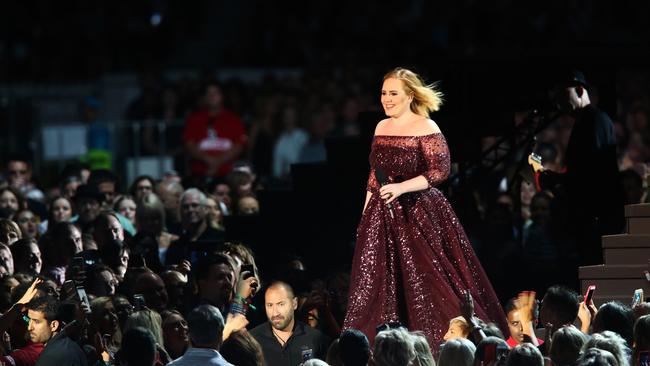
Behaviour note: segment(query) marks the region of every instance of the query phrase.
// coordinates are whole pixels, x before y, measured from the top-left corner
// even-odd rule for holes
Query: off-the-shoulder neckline
[[[374,135],[374,137],[401,137],[410,138],[427,137],[442,134],[441,132],[435,132],[431,133],[423,135]]]

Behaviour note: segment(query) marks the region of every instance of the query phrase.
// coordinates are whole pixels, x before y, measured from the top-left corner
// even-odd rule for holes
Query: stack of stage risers
[[[646,297],[650,296],[650,284],[645,277],[644,271],[650,271],[650,204],[637,204],[625,206],[626,226],[626,234],[602,236],[604,264],[600,265],[584,266],[579,268],[579,276],[583,295],[588,286],[593,284],[597,287],[594,296],[594,301],[597,306],[610,300],[617,300],[629,305],[632,300],[634,289],[642,288]]]

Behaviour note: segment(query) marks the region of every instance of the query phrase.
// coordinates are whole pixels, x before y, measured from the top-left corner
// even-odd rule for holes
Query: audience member
[[[220,312],[216,307],[209,305],[201,305],[188,313],[187,319],[192,347],[187,350],[184,355],[169,364],[171,366],[218,365],[228,366],[232,364],[225,360],[219,352],[219,350],[223,342],[222,335],[224,328],[224,321]]]
[[[278,365],[285,364],[297,364],[311,358],[325,359],[329,342],[326,336],[319,331],[311,328],[294,317],[298,304],[292,288],[288,284],[281,282],[273,282],[267,288],[265,294],[265,308],[268,321],[251,330],[252,334],[262,347],[264,358],[268,364]]]
[[[13,221],[9,219],[5,218],[0,218],[0,243],[10,246],[18,240],[22,238],[22,234],[20,229],[18,225]]]
[[[450,320],[449,327],[443,338],[444,341],[447,341],[458,338],[466,338],[469,336],[470,330],[469,326],[465,320],[463,316],[458,316]]]
[[[449,340],[444,343],[440,349],[440,352],[438,362],[438,366],[470,366],[474,365],[474,357],[476,350],[476,346],[470,341],[467,339],[458,337]]]
[[[161,315],[163,319],[162,327],[164,343],[165,348],[169,354],[171,359],[174,360],[182,356],[190,346],[190,342],[187,322],[181,314],[181,313],[175,310],[166,310]]]
[[[30,341],[34,343],[43,343],[45,346],[40,355],[35,365],[38,366],[58,366],[63,365],[78,366],[87,365],[86,355],[80,347],[67,333],[58,300],[52,297],[45,296],[35,298],[27,305],[29,322],[28,326]]]
[[[604,303],[598,310],[592,322],[592,333],[599,333],[608,330],[616,333],[624,339],[628,345],[632,345],[633,338],[634,315],[631,308],[617,301],[612,301]]]
[[[542,355],[538,349],[533,345],[529,343],[521,343],[513,348],[509,353],[506,363],[507,366],[544,366],[544,359]]]
[[[574,326],[572,325],[568,325],[560,328],[553,334],[549,353],[549,357],[555,365],[575,365],[581,354],[582,348],[589,338]]]
[[[43,264],[40,249],[37,243],[34,239],[20,239],[10,247],[13,259],[14,267],[15,272],[24,272],[36,275],[40,273]]]
[[[602,331],[604,332],[591,334],[591,337],[583,347],[583,350],[594,348],[605,350],[611,353],[616,359],[618,366],[629,366],[629,354],[630,349],[628,348],[624,339],[616,333],[609,331]]]
[[[431,350],[424,334],[420,332],[412,332],[411,335],[413,338],[414,344],[414,348],[416,355],[416,361],[418,365],[423,366],[435,366],[436,364],[432,354]]]
[[[166,264],[176,264],[183,260],[189,260],[194,263],[197,259],[195,250],[202,251],[217,249],[215,244],[223,241],[223,233],[210,227],[207,222],[206,201],[206,197],[204,193],[194,187],[185,191],[181,197],[181,222],[183,231],[179,239],[173,242],[167,252],[166,259]]]
[[[346,366],[363,366],[367,364],[370,356],[370,345],[367,336],[357,329],[348,329],[343,331],[339,339],[339,344],[342,362]]]
[[[413,338],[405,328],[396,328],[382,331],[376,335],[373,350],[372,359],[375,365],[378,366],[408,365],[416,359],[416,355]]]
[[[241,366],[264,366],[265,364],[262,348],[261,346],[251,334],[244,330],[232,332],[228,338],[223,343],[221,347],[220,352],[225,359],[234,365]]]
[[[122,342],[119,358],[120,364],[124,366],[153,366],[156,358],[156,348],[155,341],[150,331],[145,328],[139,327],[135,327],[125,332]]]
[[[619,365],[615,357],[609,352],[605,350],[595,348],[591,348],[586,350],[578,360],[577,366],[619,366]]]

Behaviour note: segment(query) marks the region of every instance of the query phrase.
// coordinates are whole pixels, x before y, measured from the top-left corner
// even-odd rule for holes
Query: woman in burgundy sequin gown
[[[347,312],[343,328],[355,328],[364,332],[372,342],[377,325],[392,322],[400,322],[411,330],[422,330],[433,350],[437,350],[452,318],[460,315],[459,300],[463,291],[469,290],[474,300],[476,315],[486,321],[495,322],[505,329],[505,317],[490,283],[475,254],[451,206],[441,192],[434,187],[447,179],[450,166],[450,157],[445,139],[435,123],[428,119],[428,112],[439,110],[441,94],[431,86],[426,86],[417,75],[408,70],[398,68],[388,73],[384,78],[381,101],[388,118],[380,122],[376,129],[370,156],[371,169],[368,182],[366,201],[358,229]],[[380,186],[375,176],[378,171],[387,177],[387,184]]]

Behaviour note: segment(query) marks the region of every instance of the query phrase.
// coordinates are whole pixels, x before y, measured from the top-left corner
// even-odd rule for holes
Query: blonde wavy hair
[[[437,83],[426,84],[420,76],[413,72],[404,68],[398,67],[385,74],[383,81],[390,78],[394,78],[402,81],[405,92],[409,95],[414,96],[410,106],[411,111],[420,116],[428,117],[431,112],[438,111],[443,101],[443,94],[437,90]]]

